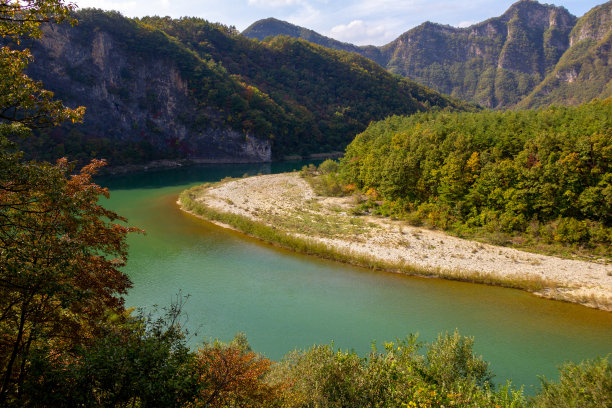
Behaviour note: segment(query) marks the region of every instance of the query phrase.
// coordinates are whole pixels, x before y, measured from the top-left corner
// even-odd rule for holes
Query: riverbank
[[[449,236],[440,232],[411,226],[403,222],[376,217],[350,215],[355,203],[351,197],[335,198],[316,196],[309,184],[296,173],[274,174],[227,181],[216,185],[196,187],[183,193],[179,201],[184,210],[275,244],[294,250],[367,267],[405,273],[440,277],[523,289],[544,297],[569,301],[612,312],[612,266],[608,264],[565,259],[525,252],[514,249],[489,245]]]
[[[208,164],[252,164],[271,163],[271,161],[264,162],[252,160],[231,158],[220,158],[216,159],[208,158],[191,158],[187,159],[162,159],[138,164],[110,165],[102,168],[99,175],[113,175],[133,173],[162,170]],[[337,152],[318,153],[304,156],[295,155],[282,157],[282,160],[276,160],[282,162],[293,162],[303,160],[314,160],[337,159],[343,156],[344,152]]]
[[[176,168],[187,167],[205,164],[240,164],[267,163],[249,160],[229,159],[196,159],[164,159],[138,164],[131,164],[110,166],[102,168],[99,175],[114,175],[153,171],[164,170]]]

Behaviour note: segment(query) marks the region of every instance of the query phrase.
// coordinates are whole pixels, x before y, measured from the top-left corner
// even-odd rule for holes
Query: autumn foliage
[[[610,164],[612,159],[612,98],[575,107],[554,107],[539,111],[452,113],[441,112],[392,117],[372,124],[349,145],[339,167],[342,182],[354,184],[362,192],[369,192],[369,211],[405,219],[411,223],[448,230],[467,237],[484,238],[496,244],[525,243],[532,248],[567,247],[585,250],[597,255],[609,255],[612,241],[612,173]]]
[[[124,309],[122,296],[131,285],[129,278],[120,270],[127,258],[126,234],[137,230],[120,224],[124,219],[98,204],[99,197],[108,196],[108,191],[93,183],[91,177],[104,162],[94,161],[77,174],[71,175],[71,167],[66,160],[60,160],[56,165],[21,162],[18,154],[3,153],[0,163],[0,294],[0,365],[2,379],[0,395],[4,399],[8,393],[17,392],[28,371],[28,356],[41,346],[51,347],[57,351],[70,349],[94,336],[105,323],[104,316],[110,312],[120,312]]]
[[[123,312],[123,295],[131,285],[127,276],[120,271],[127,257],[126,234],[136,230],[120,224],[124,219],[98,204],[98,199],[109,192],[92,182],[92,176],[105,162],[95,160],[76,174],[65,158],[55,164],[26,162],[7,140],[27,136],[31,127],[51,126],[67,120],[80,121],[85,108],[69,109],[53,98],[53,93],[42,88],[42,84],[31,79],[24,72],[31,58],[28,50],[3,46],[0,50],[0,406],[21,399],[22,387],[28,378],[32,355],[43,347],[59,354],[92,339],[106,323],[106,314]],[[70,15],[75,6],[60,0],[0,0],[0,36],[5,44],[18,45],[23,38],[40,37],[40,23],[71,20]]]
[[[271,360],[262,357],[251,350],[244,336],[240,334],[231,342],[226,344],[218,342],[206,345],[198,349],[195,360],[195,370],[198,376],[200,388],[193,407],[250,407],[273,406],[278,399],[283,389],[283,385],[272,385],[264,381],[265,375],[270,371]]]

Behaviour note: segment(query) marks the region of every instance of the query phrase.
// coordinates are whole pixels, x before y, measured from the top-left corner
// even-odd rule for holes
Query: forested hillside
[[[531,0],[520,0],[509,8],[504,14],[466,28],[459,28],[426,22],[408,31],[393,41],[381,47],[366,46],[356,47],[324,37],[297,26],[273,24],[268,20],[259,20],[242,34],[257,38],[263,33],[269,36],[275,33],[300,37],[328,47],[351,50],[369,58],[394,73],[400,74],[440,92],[490,108],[537,107],[559,104],[577,105],[598,97],[608,97],[612,92],[609,85],[610,73],[610,1],[595,8],[579,19],[569,13],[565,8],[544,4]]]
[[[510,384],[494,387],[489,365],[473,352],[473,339],[446,333],[424,346],[415,336],[387,343],[363,357],[328,346],[314,346],[309,350],[293,352],[277,364],[251,350],[245,336],[239,333],[232,342],[205,341],[195,350],[189,347],[182,308],[186,299],[179,294],[167,308],[134,311],[126,308],[124,296],[133,283],[123,271],[128,255],[127,234],[143,231],[126,225],[126,219],[98,203],[110,193],[91,180],[104,161],[94,160],[78,172],[64,158],[55,164],[25,160],[11,139],[31,140],[31,128],[52,127],[67,121],[75,123],[82,119],[83,107],[69,109],[24,72],[31,58],[28,52],[1,46],[0,55],[0,275],[0,406],[10,408],[37,407],[208,407],[424,407],[443,406],[556,407],[560,406],[609,407],[612,368],[606,357],[561,367],[559,383],[542,380],[542,391],[531,401]],[[86,45],[82,49],[58,40],[67,37],[63,27],[46,28],[46,32],[58,30],[59,37],[50,37],[48,47],[60,62],[67,52],[77,61],[97,67],[99,71],[73,70],[71,78],[81,78],[63,94],[76,97],[86,90],[102,93],[117,89],[107,100],[121,108],[134,102],[122,90],[113,69],[136,81],[124,54],[112,54],[114,47],[129,47],[136,61],[155,63],[151,56],[169,58],[180,52],[176,70],[194,70],[189,80],[208,78],[221,81],[229,87],[236,83],[216,62],[203,66],[196,55],[164,33],[112,14],[92,13],[124,34],[119,44],[101,28],[76,39]],[[0,1],[0,36],[12,45],[39,37],[42,22],[72,22],[73,5],[59,0]],[[586,115],[597,131],[597,113],[608,105],[593,105]],[[74,65],[50,65],[61,74]],[[95,53],[78,54],[90,45],[93,37]],[[106,117],[111,132],[115,115]],[[596,178],[600,164],[589,167]],[[264,99],[254,106],[274,106]],[[59,146],[62,135],[51,132]],[[145,99],[142,104],[167,102]],[[97,81],[101,70],[110,74]],[[154,89],[169,89],[161,82]],[[168,98],[175,94],[169,93],[154,96]],[[151,43],[161,47],[153,53]]]
[[[29,70],[32,77],[41,80],[70,106],[84,105],[88,108],[83,125],[68,125],[38,134],[39,138],[23,147],[31,157],[50,159],[64,155],[83,160],[92,157],[106,157],[113,164],[140,162],[162,158],[186,158],[231,161],[264,161],[289,155],[341,151],[370,121],[382,119],[390,114],[408,114],[436,107],[457,108],[463,105],[414,83],[390,74],[369,60],[354,54],[332,50],[287,37],[274,39],[265,43],[247,39],[228,27],[194,18],[175,20],[160,18],[128,19],[117,13],[89,9],[74,14],[80,23],[74,28],[65,25],[45,28],[42,39],[23,43],[31,48],[35,58]]]
[[[427,113],[404,117],[394,117],[372,124],[349,145],[339,170],[347,183],[352,183],[372,198],[371,204],[375,212],[401,217],[415,223],[454,231],[463,235],[487,235],[498,243],[507,243],[515,234],[520,242],[531,240],[532,244],[561,243],[572,245],[583,245],[610,255],[612,233],[612,99],[607,99],[578,107],[552,108],[540,111],[461,113]]]

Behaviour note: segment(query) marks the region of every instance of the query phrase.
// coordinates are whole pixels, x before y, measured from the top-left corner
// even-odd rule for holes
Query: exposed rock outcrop
[[[598,98],[603,99],[612,96],[612,1],[594,8],[578,20],[569,37],[570,46],[559,60],[554,68],[534,90],[531,94],[517,105],[522,108],[532,108],[540,106],[554,104],[577,105]]]
[[[225,126],[214,109],[200,106],[190,94],[188,81],[183,78],[174,60],[165,57],[163,53],[143,54],[129,49],[112,33],[81,27],[45,26],[41,40],[29,44],[36,60],[29,68],[29,75],[38,80],[42,80],[46,88],[52,90],[69,106],[87,106],[84,124],[75,126],[77,130],[88,137],[101,138],[116,142],[160,150],[157,156],[180,157],[190,159],[212,159],[230,162],[263,162],[272,160],[270,141]]]

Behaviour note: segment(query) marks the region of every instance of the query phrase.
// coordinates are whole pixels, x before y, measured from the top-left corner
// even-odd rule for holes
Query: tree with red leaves
[[[0,159],[0,406],[10,393],[17,393],[27,373],[29,354],[41,344],[56,350],[68,349],[94,335],[108,312],[121,313],[123,309],[122,296],[131,285],[129,279],[120,269],[125,263],[127,255],[126,235],[135,229],[116,223],[125,219],[97,204],[99,196],[108,196],[108,191],[92,182],[91,177],[104,162],[94,161],[75,175],[71,175],[71,167],[64,158],[54,165],[22,162],[17,154],[4,153]]]
[[[80,122],[85,108],[68,109],[40,84],[25,75],[24,71],[31,57],[28,51],[2,46],[0,50],[0,407],[16,401],[27,376],[31,355],[41,346],[59,353],[92,338],[110,314],[123,312],[123,296],[131,284],[127,276],[120,271],[127,257],[126,235],[135,229],[116,223],[126,220],[97,204],[101,196],[108,196],[108,191],[93,183],[92,176],[105,162],[96,160],[76,174],[66,159],[59,160],[56,164],[25,162],[7,139],[29,135],[29,128],[51,126],[67,120]],[[62,0],[0,0],[0,39],[9,44],[18,44],[25,37],[38,38],[41,34],[40,25],[45,22],[73,21],[70,15],[75,6]]]
[[[198,349],[195,361],[195,371],[199,377],[199,391],[196,401],[190,406],[197,407],[240,407],[244,408],[259,407],[272,407],[279,404],[285,384],[269,384],[263,379],[270,370],[271,360],[262,357],[251,350],[244,334],[238,334],[231,343],[225,344],[218,342],[207,344]]]

